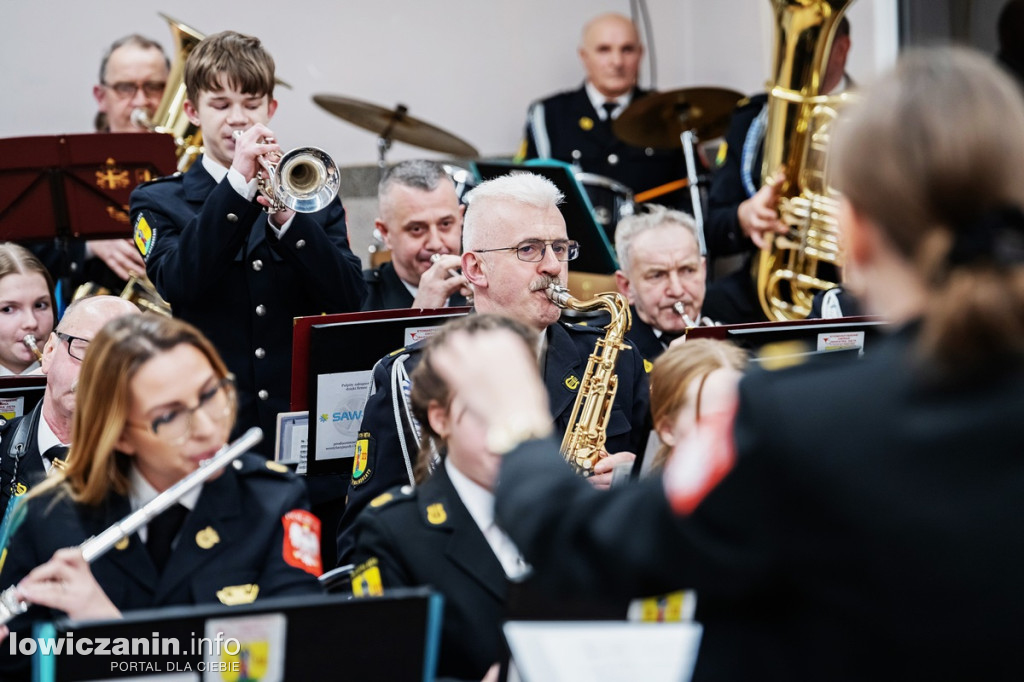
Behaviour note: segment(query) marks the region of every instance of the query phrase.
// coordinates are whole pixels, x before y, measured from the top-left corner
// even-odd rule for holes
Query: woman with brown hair
[[[319,542],[297,542],[295,537],[319,534],[319,522],[308,511],[304,484],[281,468],[255,455],[245,455],[90,565],[74,547],[120,520],[190,474],[226,444],[235,416],[235,393],[231,376],[210,342],[194,327],[173,318],[135,314],[111,321],[92,340],[82,365],[67,469],[48,478],[27,496],[0,577],[0,588],[18,583],[21,598],[77,619],[117,617],[121,611],[178,604],[250,602],[259,597],[319,592]],[[13,625],[46,615],[33,608]]]
[[[20,245],[9,243],[0,243],[0,376],[23,374],[38,369],[38,357],[25,342],[26,336],[32,336],[40,348],[54,328],[56,311],[52,279],[44,266],[32,253]]]
[[[843,193],[839,221],[867,310],[892,322],[892,333],[866,347],[863,359],[816,358],[786,369],[752,372],[740,383],[738,411],[704,418],[693,447],[673,459],[662,476],[599,496],[554,462],[548,415],[521,397],[539,392],[523,368],[530,358],[496,333],[474,339],[453,338],[434,365],[465,399],[487,406],[488,430],[512,435],[496,496],[496,517],[535,568],[534,580],[562,593],[585,593],[596,599],[692,587],[701,595],[696,618],[704,627],[694,680],[1020,679],[1024,628],[1024,542],[1020,542],[1024,503],[1024,218],[1024,101],[1015,83],[984,56],[955,48],[909,52],[845,113],[833,137],[833,183]]]

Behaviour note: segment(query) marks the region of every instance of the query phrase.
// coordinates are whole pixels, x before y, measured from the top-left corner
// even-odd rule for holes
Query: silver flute
[[[153,500],[100,533],[84,541],[79,547],[86,562],[91,563],[106,553],[123,539],[128,537],[190,492],[222,470],[262,440],[264,434],[260,428],[254,426],[233,442],[222,447],[213,457],[201,464],[199,468],[158,495]],[[4,625],[17,616],[27,611],[29,604],[17,596],[15,584],[0,593],[0,625]]]

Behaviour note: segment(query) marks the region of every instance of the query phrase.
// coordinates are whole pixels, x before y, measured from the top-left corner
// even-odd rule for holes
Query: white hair
[[[542,176],[520,170],[481,183],[466,195],[467,208],[465,214],[463,228],[463,242],[466,250],[470,250],[475,236],[481,229],[486,219],[486,204],[491,201],[518,202],[541,209],[556,207],[564,201],[564,195],[553,182]]]
[[[630,272],[632,245],[636,237],[648,230],[664,226],[681,226],[691,233],[699,245],[698,227],[693,217],[683,211],[671,209],[661,205],[653,204],[646,204],[646,212],[625,217],[618,223],[615,232],[615,246],[620,268],[625,272]]]

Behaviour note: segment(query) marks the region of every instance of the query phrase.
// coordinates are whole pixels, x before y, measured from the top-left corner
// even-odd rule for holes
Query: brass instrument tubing
[[[28,334],[23,337],[23,344],[35,355],[37,360],[42,360],[43,355],[38,346],[35,336],[31,334]]]

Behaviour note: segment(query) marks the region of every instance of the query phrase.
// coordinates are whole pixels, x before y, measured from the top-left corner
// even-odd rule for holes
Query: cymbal
[[[700,139],[712,139],[725,133],[734,108],[744,95],[728,89],[712,87],[697,87],[652,94],[633,101],[612,124],[613,133],[625,142],[636,146],[668,149],[680,147],[680,135],[690,129]]]
[[[355,99],[335,95],[319,94],[312,97],[315,103],[330,113],[346,121],[371,132],[388,141],[396,140],[418,147],[462,157],[476,157],[480,154],[472,145],[448,132],[408,115],[406,106],[400,104],[393,110]]]

